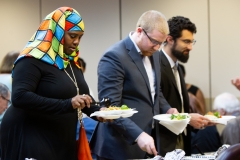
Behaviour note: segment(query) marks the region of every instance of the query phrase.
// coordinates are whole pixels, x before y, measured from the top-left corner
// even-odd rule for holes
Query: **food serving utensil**
[[[106,108],[110,107],[111,103],[110,98],[106,97],[104,97],[100,102],[96,102],[90,103],[90,107],[92,105],[94,105],[102,107],[108,107]]]

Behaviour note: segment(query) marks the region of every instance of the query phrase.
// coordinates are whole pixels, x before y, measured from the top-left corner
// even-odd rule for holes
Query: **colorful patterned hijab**
[[[75,51],[70,55],[65,54],[63,49],[64,41],[64,31],[84,31],[84,24],[82,19],[79,13],[75,9],[68,7],[62,7],[57,9],[48,15],[46,17],[43,21],[38,29],[27,44],[17,59],[14,64],[15,64],[21,59],[25,57],[33,57],[39,59],[60,69],[66,68],[70,60],[74,60],[76,66],[80,68],[78,61],[79,47],[77,47]]]

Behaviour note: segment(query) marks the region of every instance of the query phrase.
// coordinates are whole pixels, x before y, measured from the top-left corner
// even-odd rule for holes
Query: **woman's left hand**
[[[101,123],[109,122],[113,122],[113,119],[105,119],[101,117],[97,116],[98,121],[103,122]],[[107,108],[105,107],[103,107],[99,110],[101,111]]]
[[[76,96],[72,98],[71,103],[72,101],[72,105],[74,109],[80,108],[82,109],[87,106],[89,109],[90,107],[90,103],[92,103],[92,98],[88,95],[84,94],[82,95],[76,95]]]

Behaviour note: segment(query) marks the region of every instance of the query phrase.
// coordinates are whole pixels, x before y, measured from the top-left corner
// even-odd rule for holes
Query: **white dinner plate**
[[[210,119],[211,121],[212,122],[221,124],[225,124],[226,125],[229,120],[236,118],[236,116],[223,116],[220,118],[214,119]]]
[[[104,115],[117,115],[130,113],[134,110],[132,109],[127,109],[123,110],[105,110],[99,111],[98,110],[99,114]]]
[[[121,117],[125,118],[130,117],[134,114],[138,112],[139,111],[134,110],[130,111],[126,113],[122,114],[124,113],[118,114],[107,114],[105,113],[109,111],[103,111],[105,112],[101,111],[97,111],[91,114],[90,117],[94,116],[98,116],[103,118],[106,119],[117,119]]]
[[[180,120],[174,120],[176,119],[172,120],[171,119],[171,115],[173,114],[163,114],[155,115],[153,118],[157,120],[162,121],[173,123],[178,123],[184,121],[189,121],[189,120],[191,117],[187,114],[189,113],[179,113],[182,115],[187,115],[190,117],[188,118]]]
[[[126,109],[122,110],[122,114],[125,114],[130,113],[135,110],[132,109],[130,108],[128,109]]]
[[[104,111],[97,111],[101,113],[99,114],[108,115],[119,115],[123,113],[122,110],[110,110],[106,111],[102,110]]]
[[[125,118],[130,117],[135,113],[139,112],[137,111],[132,111],[127,113],[121,114],[121,117]]]
[[[107,119],[116,119],[120,118],[121,115],[105,115],[107,116],[102,116],[102,118]]]

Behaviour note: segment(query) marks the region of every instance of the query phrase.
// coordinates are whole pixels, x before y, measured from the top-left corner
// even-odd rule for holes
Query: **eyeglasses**
[[[191,40],[193,41],[185,39],[183,40],[184,39],[179,39],[187,45],[191,45],[190,44],[194,45],[196,42],[196,40]]]
[[[0,96],[1,97],[8,102],[8,108],[11,104],[11,101],[9,100],[5,97],[1,95]]]
[[[156,46],[156,45],[160,45],[161,47],[162,42],[160,42],[150,37],[144,29],[142,29],[143,31],[151,42],[152,44]]]

